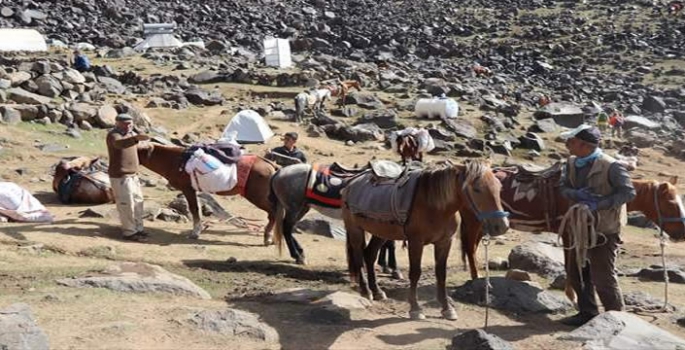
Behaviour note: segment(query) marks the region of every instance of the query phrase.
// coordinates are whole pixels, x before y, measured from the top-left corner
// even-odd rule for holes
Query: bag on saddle
[[[208,154],[204,153],[203,149],[198,149],[192,155],[185,165],[185,171],[190,175],[192,185],[195,190],[207,193],[213,193],[229,191],[235,187],[238,181],[236,164],[224,164],[216,158]]]

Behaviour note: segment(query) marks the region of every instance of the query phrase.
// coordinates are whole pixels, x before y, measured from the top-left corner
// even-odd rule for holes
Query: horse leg
[[[386,240],[375,236],[372,236],[371,240],[364,250],[364,257],[367,270],[367,274],[369,286],[373,294],[373,300],[383,300],[387,299],[386,294],[381,290],[377,284],[374,262],[376,261],[378,254],[379,249],[385,244]]]
[[[468,260],[468,267],[470,271],[471,279],[477,279],[479,276],[476,255],[477,248],[482,236],[483,229],[482,225],[472,213],[468,211],[461,211],[460,213],[462,221],[460,227],[460,236],[462,255],[462,260],[465,264],[463,269],[466,269],[466,260]]]
[[[442,306],[442,315],[445,319],[454,321],[458,319],[457,314],[453,306],[449,304],[446,293],[446,275],[447,261],[452,242],[452,235],[449,235],[447,238],[434,244],[435,271],[437,283],[437,298]]]
[[[306,265],[306,262],[303,250],[299,243],[296,239],[293,234],[293,230],[295,225],[298,221],[300,215],[296,214],[292,211],[287,211],[285,218],[283,222],[283,235],[287,245],[291,257],[295,260],[296,264],[302,265]]]
[[[421,263],[423,251],[423,242],[412,238],[408,243],[410,265],[409,269],[410,285],[409,301],[410,305],[410,310],[409,315],[412,320],[420,320],[425,319],[425,315],[422,312],[422,310],[417,301],[417,288],[421,273]]]
[[[346,224],[345,227],[347,234],[347,239],[346,246],[347,250],[348,266],[352,281],[358,283],[361,296],[372,300],[371,293],[364,276],[362,270],[364,259],[365,235],[364,231],[358,227]]]
[[[188,203],[188,208],[193,220],[193,229],[188,238],[194,239],[198,239],[202,230],[202,225],[201,214],[199,208],[197,195],[194,189],[190,188],[182,191]]]

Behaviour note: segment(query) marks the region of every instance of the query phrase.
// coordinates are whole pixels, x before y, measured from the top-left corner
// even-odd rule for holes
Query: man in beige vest
[[[561,135],[566,141],[566,146],[571,155],[565,167],[560,180],[560,193],[573,204],[583,203],[596,215],[596,231],[599,236],[597,246],[587,251],[587,263],[580,270],[576,263],[575,250],[569,250],[566,265],[567,277],[578,298],[579,314],[562,320],[564,324],[575,326],[583,325],[599,313],[595,292],[596,291],[606,311],[622,311],[624,304],[615,266],[620,241],[621,221],[621,213],[625,204],[633,199],[636,194],[628,172],[623,165],[604,153],[599,147],[601,133],[597,128],[585,124]]]
[[[124,239],[135,241],[145,241],[147,236],[143,229],[143,197],[139,180],[137,175],[139,166],[137,148],[138,142],[150,140],[149,136],[136,134],[133,130],[133,118],[127,114],[119,114],[115,119],[115,127],[108,132],[106,139],[109,157],[109,164],[108,173],[120,219]]]

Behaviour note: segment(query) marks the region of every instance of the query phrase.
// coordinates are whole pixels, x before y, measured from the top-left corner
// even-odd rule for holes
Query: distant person
[[[539,105],[539,107],[543,107],[551,103],[551,100],[547,95],[543,94],[542,93],[538,101]]]
[[[123,239],[134,241],[146,241],[147,235],[143,230],[143,197],[139,179],[137,175],[139,167],[138,148],[137,143],[151,139],[148,135],[136,134],[133,130],[133,118],[127,114],[119,114],[115,119],[115,127],[108,132],[106,140],[109,158],[109,167],[108,172],[122,228]]]
[[[611,134],[612,138],[615,137],[622,138],[622,132],[625,122],[625,118],[617,109],[613,109],[612,113],[609,118],[609,123],[611,126]]]
[[[284,134],[282,139],[284,143],[283,146],[272,149],[271,152],[275,153],[300,160],[303,163],[308,163],[305,155],[296,145],[298,138],[298,134],[295,132],[288,132]]]
[[[74,50],[73,68],[80,72],[85,72],[90,71],[91,67],[89,60],[86,55],[81,53],[79,50]]]
[[[606,112],[603,110],[598,114],[597,121],[597,126],[603,135],[606,131],[608,127],[609,121],[609,117]]]

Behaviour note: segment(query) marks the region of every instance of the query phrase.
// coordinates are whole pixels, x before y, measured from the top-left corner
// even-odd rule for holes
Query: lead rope
[[[588,251],[593,248],[606,243],[607,239],[603,234],[596,231],[595,226],[596,222],[599,221],[599,214],[595,217],[587,205],[579,203],[570,207],[564,216],[560,225],[558,240],[566,233],[567,229],[570,231],[569,238],[569,247],[564,247],[565,250],[574,250],[575,254],[576,266],[578,270],[581,288],[584,286],[582,269],[586,264]],[[598,243],[598,239],[601,235],[604,239],[603,243]],[[568,221],[573,221],[570,225]]]
[[[490,294],[489,296],[491,286],[490,281],[489,267],[488,250],[490,243],[490,236],[486,229],[485,236],[481,239],[484,247],[485,261],[485,313],[484,330],[487,331],[488,326],[489,314]]]
[[[668,292],[669,280],[667,267],[665,261],[665,247],[667,243],[667,239],[663,229],[663,219],[658,200],[658,189],[654,189],[654,200],[657,211],[658,222],[659,230],[660,249],[662,265],[664,277],[664,303],[661,311],[668,312]]]

